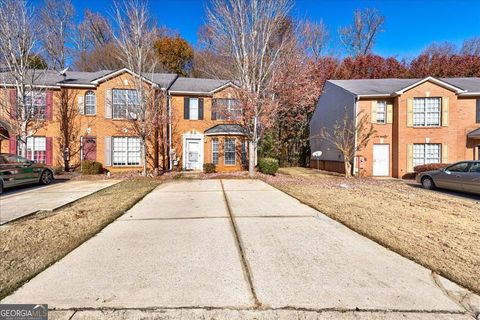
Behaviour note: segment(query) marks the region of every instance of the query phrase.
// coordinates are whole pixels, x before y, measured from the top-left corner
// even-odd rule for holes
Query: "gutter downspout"
[[[358,107],[358,100],[359,100],[358,96],[355,96],[354,99],[354,107],[355,127],[355,137],[354,148],[353,167],[352,165],[353,171],[353,175],[355,176],[358,174],[357,169],[357,144],[357,137],[358,117],[358,113],[357,115]]]
[[[168,171],[171,171],[173,167],[173,163],[171,155],[172,143],[172,117],[171,104],[171,100],[170,89],[179,77],[178,73],[175,78],[165,90],[167,98],[166,104],[167,102],[168,123],[167,127],[168,145],[167,156],[168,154],[169,164]]]

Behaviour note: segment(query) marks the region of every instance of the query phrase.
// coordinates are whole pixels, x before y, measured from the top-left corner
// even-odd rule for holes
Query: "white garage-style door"
[[[373,149],[373,176],[389,176],[389,166],[390,168],[389,158],[390,146],[387,144],[374,144]]]

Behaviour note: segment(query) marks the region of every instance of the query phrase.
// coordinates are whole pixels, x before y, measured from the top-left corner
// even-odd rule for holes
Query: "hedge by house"
[[[99,174],[103,172],[103,167],[102,163],[94,161],[87,160],[82,163],[82,174],[90,175]]]
[[[420,165],[414,167],[414,171],[416,174],[424,172],[429,171],[437,170],[445,168],[449,165],[448,164],[442,163],[432,163],[428,164]]]
[[[269,158],[261,158],[258,163],[258,167],[260,172],[265,173],[263,174],[275,175],[275,174],[279,168],[279,162],[277,159]]]
[[[203,165],[204,173],[214,173],[216,172],[216,168],[215,164],[211,163],[206,163]]]

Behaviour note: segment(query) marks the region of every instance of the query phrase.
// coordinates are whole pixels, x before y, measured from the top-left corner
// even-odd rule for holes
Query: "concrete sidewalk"
[[[57,263],[40,274],[1,303],[49,303],[51,319],[199,319],[278,319],[472,319],[460,305],[452,299],[435,283],[430,271],[382,247],[264,183],[256,180],[194,180],[172,182],[160,186],[124,215]],[[467,291],[441,278],[450,291],[463,293]]]
[[[2,195],[0,198],[0,225],[33,213],[44,210],[53,210],[110,186],[119,182],[118,180],[94,180],[90,181],[69,181],[38,188],[34,188],[8,195]]]

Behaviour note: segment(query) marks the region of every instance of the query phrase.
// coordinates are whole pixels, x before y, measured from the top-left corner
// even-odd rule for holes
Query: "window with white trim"
[[[189,107],[190,107],[189,114],[189,119],[192,120],[198,120],[199,118],[199,99],[197,98],[190,98]]]
[[[219,142],[218,138],[213,138],[212,141],[212,163],[216,165],[219,163]]]
[[[432,126],[440,126],[441,112],[441,98],[414,98],[413,107],[413,125],[417,127]]]
[[[229,119],[230,120],[238,120],[241,116],[242,112],[242,108],[239,99],[216,98],[212,100],[212,119],[221,120]]]
[[[28,137],[27,140],[27,151],[26,155],[28,160],[34,161],[38,163],[46,163],[46,138],[44,137]]]
[[[382,100],[384,101],[377,101],[376,108],[376,120],[377,124],[384,124],[386,123],[387,111],[387,105],[386,101]]]
[[[25,93],[25,100],[26,108],[32,118],[37,119],[45,119],[46,115],[46,92],[36,91],[29,91]]]
[[[421,165],[425,164],[434,163],[441,163],[441,144],[413,144],[413,166]]]
[[[84,102],[85,109],[84,114],[87,115],[95,115],[96,113],[96,96],[94,92],[92,91],[87,91],[85,95],[85,104]]]
[[[140,139],[136,137],[112,137],[112,158],[114,166],[137,166],[141,164],[141,146]]]
[[[137,90],[127,89],[113,89],[112,92],[113,104],[112,102],[113,108],[112,112],[113,114],[113,118],[121,119],[124,118],[137,118],[139,111],[139,101],[138,94]]]
[[[224,158],[225,165],[235,165],[236,163],[236,154],[235,145],[236,139],[234,138],[226,138],[225,140],[224,153]]]

